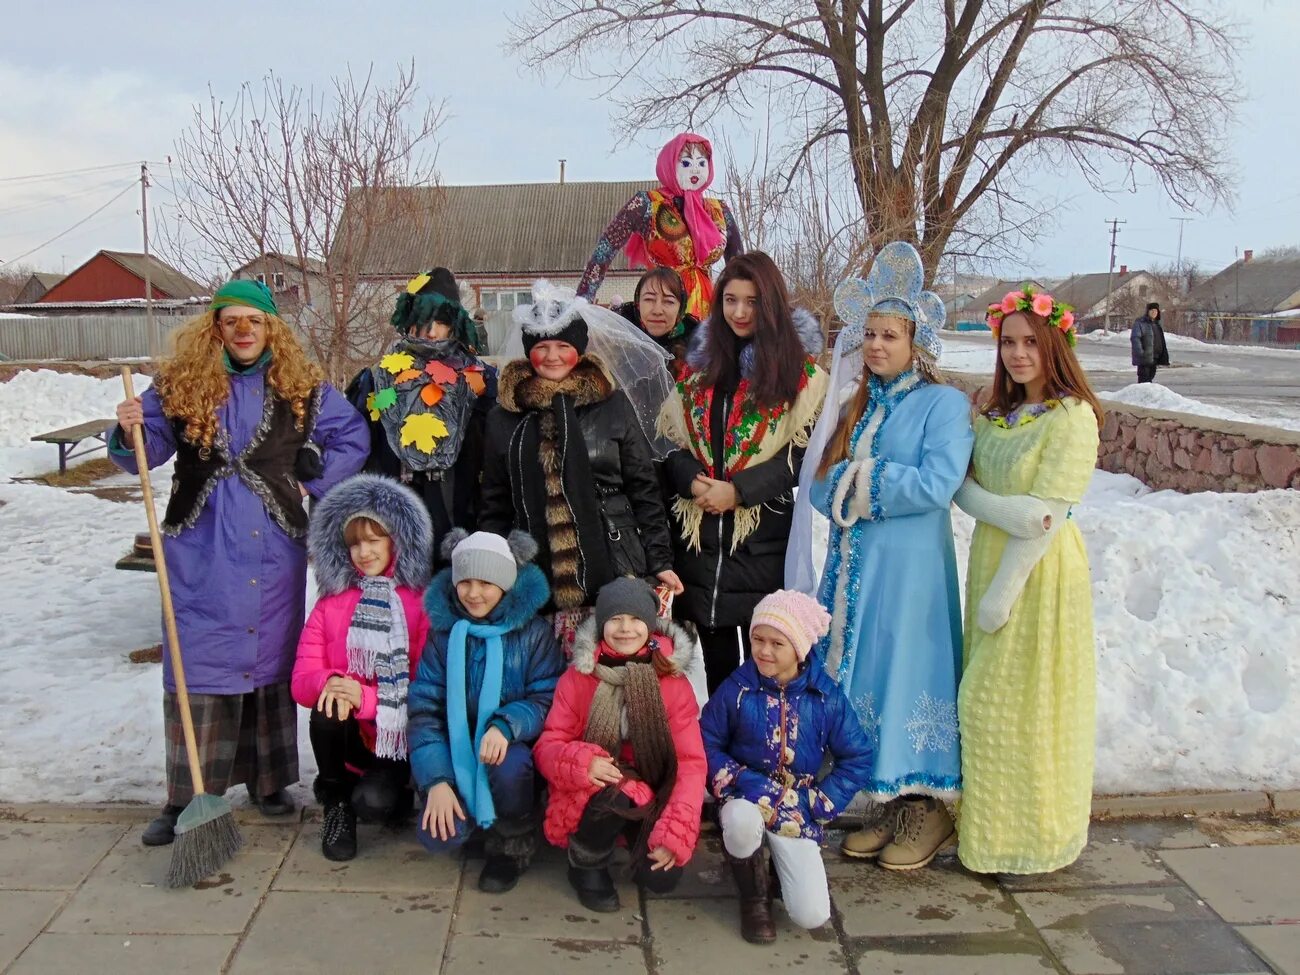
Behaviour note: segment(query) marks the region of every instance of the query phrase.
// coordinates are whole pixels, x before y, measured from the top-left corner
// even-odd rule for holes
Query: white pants
[[[732,857],[744,859],[756,853],[766,838],[781,885],[783,901],[792,922],[805,929],[817,928],[830,919],[830,901],[826,875],[819,844],[809,838],[780,836],[767,830],[758,807],[748,800],[732,799],[723,805],[719,814],[725,848]]]

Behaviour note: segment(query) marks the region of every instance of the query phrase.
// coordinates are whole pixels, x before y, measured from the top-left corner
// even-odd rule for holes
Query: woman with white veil
[[[787,563],[787,585],[817,596],[832,615],[832,627],[820,650],[829,672],[842,685],[877,752],[868,794],[876,805],[864,829],[846,836],[841,852],[901,871],[921,867],[954,838],[953,822],[943,803],[958,798],[961,784],[956,699],[962,644],[960,602],[950,514],[951,501],[967,472],[973,443],[969,404],[962,393],[943,384],[936,365],[942,347],[937,332],[944,313],[942,300],[924,289],[920,257],[912,246],[897,241],[880,250],[867,280],[849,279],[836,288],[837,315],[848,324],[837,344],[827,402],[804,459]],[[819,586],[813,575],[811,536],[814,510],[830,519],[826,559]]]
[[[514,528],[528,532],[539,544],[537,562],[550,580],[557,633],[568,640],[593,603],[601,586],[618,576],[637,576],[674,594],[683,590],[675,571],[668,523],[654,461],[664,451],[651,445],[656,412],[673,387],[665,353],[648,337],[618,315],[575,296],[574,292],[540,280],[533,287],[533,303],[515,308],[517,331],[503,352],[521,352],[500,371],[497,404],[487,421],[479,528],[505,536]]]

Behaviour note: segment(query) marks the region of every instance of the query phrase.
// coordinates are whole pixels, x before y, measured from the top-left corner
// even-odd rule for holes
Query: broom
[[[177,820],[172,858],[165,884],[171,888],[189,887],[216,871],[238,852],[243,841],[228,803],[223,797],[205,793],[183,665],[162,541],[158,524],[141,426],[136,426],[133,438],[161,597],[163,614],[194,796]],[[134,399],[132,372],[125,365],[121,371],[126,398]]]

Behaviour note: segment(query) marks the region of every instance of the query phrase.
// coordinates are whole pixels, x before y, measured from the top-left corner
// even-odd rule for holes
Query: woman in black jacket
[[[537,562],[551,582],[553,607],[564,612],[592,606],[599,588],[617,576],[637,576],[677,593],[683,588],[674,569],[669,527],[651,449],[632,403],[616,385],[604,363],[588,350],[588,324],[583,315],[610,314],[541,283],[534,290],[535,304],[515,309],[527,358],[510,361],[500,373],[497,403],[488,419],[478,528],[506,536],[513,528],[527,531],[539,544]]]
[[[670,368],[675,378],[679,378],[685,373],[687,352],[699,321],[687,312],[687,293],[681,278],[673,268],[657,267],[644,274],[637,283],[632,301],[612,309],[646,334],[672,358]]]
[[[665,477],[674,496],[676,565],[686,588],[673,613],[698,625],[710,695],[748,654],[748,621],[759,599],[784,586],[784,564],[802,455],[826,393],[827,375],[815,362],[823,344],[821,328],[809,312],[791,309],[785,282],[769,256],[757,250],[732,259],[719,277],[709,318],[698,328],[676,396],[668,398],[659,417],[659,430],[679,447],[664,458]]]

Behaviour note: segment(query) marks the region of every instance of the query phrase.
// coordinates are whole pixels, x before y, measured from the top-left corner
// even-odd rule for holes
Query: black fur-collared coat
[[[485,448],[478,528],[503,535],[516,528],[528,532],[539,544],[537,562],[551,582],[554,606],[564,609],[593,605],[598,588],[618,575],[648,578],[672,567],[672,550],[667,516],[650,448],[627,396],[615,388],[601,363],[593,356],[583,356],[568,377],[559,383],[540,379],[525,359],[506,364],[499,377],[497,405],[488,416],[484,436]]]

